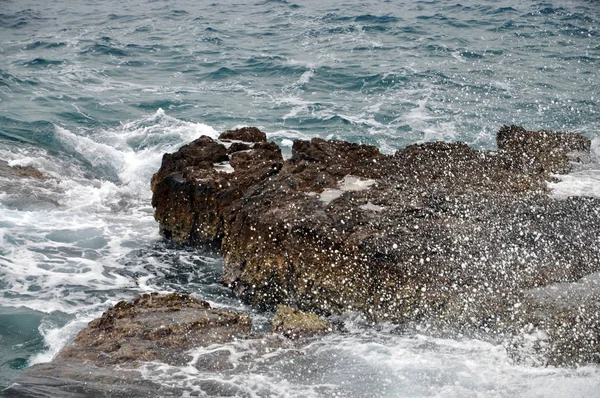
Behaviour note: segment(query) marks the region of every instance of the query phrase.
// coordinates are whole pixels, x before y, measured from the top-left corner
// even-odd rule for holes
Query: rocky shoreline
[[[274,317],[273,328],[284,334],[252,333],[252,322],[248,314],[213,308],[207,302],[198,300],[186,295],[172,293],[166,295],[145,294],[129,302],[122,301],[109,309],[99,318],[92,321],[49,363],[39,364],[25,370],[3,393],[5,397],[157,397],[181,397],[185,391],[180,387],[166,385],[144,376],[142,366],[149,363],[157,363],[166,366],[193,366],[196,372],[234,374],[244,368],[241,364],[252,363],[254,357],[237,358],[223,346],[237,342],[246,342],[255,352],[274,351],[282,349],[293,349],[309,342],[311,336],[329,332],[329,324],[312,314],[306,314],[281,305]],[[197,388],[209,396],[238,396],[239,392],[229,384],[209,380],[198,380]],[[211,347],[206,353],[192,355],[191,351]]]
[[[530,332],[543,336],[542,362],[557,365],[599,362],[598,289],[586,289],[587,298],[574,306],[564,299],[558,306],[540,302],[538,290],[559,283],[571,284],[600,271],[600,249],[598,243],[600,199],[577,197],[560,200],[549,197],[546,182],[556,173],[568,173],[573,163],[589,161],[590,140],[578,134],[528,130],[515,126],[503,126],[498,133],[497,151],[479,151],[461,143],[434,142],[410,146],[391,155],[384,155],[375,147],[345,142],[324,140],[294,141],[291,157],[284,160],[280,149],[255,127],[223,132],[219,142],[205,136],[164,157],[161,168],[152,180],[153,202],[163,235],[177,244],[217,246],[226,260],[223,281],[248,303],[268,310],[281,303],[324,316],[357,310],[372,321],[415,322],[428,325],[433,333],[473,334],[504,339],[511,335],[517,339]]]
[[[438,142],[412,145],[389,156],[374,147],[339,141],[295,141],[289,158],[256,127],[224,132],[217,141],[203,136],[172,154],[164,154],[161,169],[152,177],[153,204],[162,235],[177,244],[216,248],[226,259],[222,281],[246,302],[258,308],[276,312],[271,324],[272,333],[254,334],[248,314],[213,308],[207,303],[184,295],[144,295],[129,302],[121,302],[90,323],[51,363],[32,366],[3,393],[11,397],[42,396],[181,396],[182,390],[142,379],[139,367],[152,361],[174,366],[188,365],[194,348],[220,346],[241,340],[249,342],[257,352],[301,345],[336,329],[331,317],[351,311],[360,314],[371,323],[387,322],[441,336],[472,336],[505,344],[515,360],[541,365],[570,366],[600,362],[600,199],[583,197],[552,198],[546,184],[557,173],[568,173],[574,163],[590,161],[590,140],[578,134],[525,130],[515,125],[500,128],[497,151],[480,151],[463,144]],[[193,367],[210,372],[232,371],[230,353],[217,349],[194,358]],[[237,395],[234,387],[209,383],[200,389],[214,395]]]

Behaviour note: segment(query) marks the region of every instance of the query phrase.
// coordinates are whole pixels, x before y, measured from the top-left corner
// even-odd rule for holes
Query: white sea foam
[[[146,363],[141,369],[143,378],[167,386],[178,387],[197,394],[207,393],[206,387],[234,391],[238,395],[308,397],[312,396],[375,397],[506,397],[518,396],[533,397],[593,396],[600,388],[600,370],[596,367],[582,367],[577,369],[521,366],[512,363],[503,346],[472,339],[453,340],[431,337],[419,334],[403,335],[394,334],[392,326],[377,330],[348,325],[349,333],[326,336],[302,348],[271,348],[259,342],[244,340],[194,349],[189,353],[191,360],[184,366],[172,366],[160,363]],[[223,366],[221,371],[204,370],[205,363],[214,363],[215,354]]]
[[[590,163],[584,164],[575,164],[573,171],[567,174],[553,176],[560,181],[548,183],[548,187],[552,190],[552,195],[557,198],[562,199],[572,196],[577,196],[600,197],[600,138],[594,138],[591,142],[591,159]]]
[[[291,96],[286,96],[288,97],[283,97],[278,100],[278,106],[292,106],[292,109],[286,114],[281,117],[285,124],[286,119],[293,118],[300,114],[309,112],[309,106],[313,104],[313,102],[304,100],[297,97]]]
[[[51,361],[65,345],[72,341],[76,334],[88,324],[92,320],[100,315],[100,312],[95,311],[90,313],[88,312],[82,311],[75,319],[62,327],[58,327],[49,322],[46,324],[43,319],[39,329],[44,338],[47,350],[32,356],[29,360],[29,365],[31,366],[39,363],[43,363]]]
[[[454,58],[460,62],[462,63],[466,63],[467,62],[462,56],[459,51],[453,51],[451,54],[453,58]]]
[[[298,80],[297,83],[298,86],[304,85],[308,83],[309,83],[310,79],[314,74],[314,70],[312,69],[303,73]]]
[[[150,178],[159,167],[163,153],[173,151],[203,134],[216,138],[217,132],[210,126],[178,120],[159,109],[156,113],[111,129],[101,129],[76,133],[59,126],[55,126],[55,138],[67,152],[58,158],[41,149],[13,151],[6,158],[13,166],[34,166],[54,178],[43,181],[32,180],[29,184],[3,184],[0,188],[0,273],[3,286],[3,306],[24,306],[50,314],[56,312],[78,316],[66,324],[41,325],[40,331],[45,338],[48,350],[32,359],[34,363],[49,360],[88,321],[115,300],[129,298],[136,292],[163,290],[154,282],[169,263],[155,262],[150,259],[137,260],[136,250],[148,248],[160,239],[150,203]],[[32,200],[35,196],[56,204],[51,209]],[[17,206],[2,204],[32,201],[26,212]],[[154,267],[152,274],[146,267]]]
[[[579,196],[600,197],[600,169],[591,169],[571,173],[566,175],[556,175],[554,176],[560,180],[559,182],[548,183],[548,187],[552,189],[552,194],[554,197],[563,199],[572,196]]]
[[[338,116],[345,120],[357,125],[365,125],[367,126],[379,128],[384,127],[381,123],[376,121],[373,117],[367,117],[367,118],[359,116],[351,115],[347,115],[339,114]]]
[[[359,191],[368,189],[371,186],[377,181],[368,179],[367,180],[356,177],[355,176],[347,175],[339,183],[338,188],[328,188],[319,194],[319,200],[325,204],[328,204],[342,196],[343,193],[353,191]]]

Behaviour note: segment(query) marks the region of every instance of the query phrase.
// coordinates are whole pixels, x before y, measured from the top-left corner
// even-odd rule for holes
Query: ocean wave
[[[36,58],[34,59],[23,63],[24,66],[31,67],[45,67],[58,65],[62,65],[64,61],[56,60],[52,60],[41,58]]]
[[[31,50],[50,49],[54,49],[62,47],[67,46],[67,42],[56,42],[40,41],[38,40],[28,44],[23,48],[26,50]]]
[[[31,8],[26,9],[17,11],[13,14],[7,13],[0,13],[0,27],[12,29],[19,29],[28,26],[29,24],[42,22],[47,21],[53,18],[45,17],[42,13]]]
[[[84,48],[81,52],[81,54],[98,55],[107,55],[123,57],[130,55],[127,51],[120,49],[116,47],[104,44],[99,43],[95,43]]]

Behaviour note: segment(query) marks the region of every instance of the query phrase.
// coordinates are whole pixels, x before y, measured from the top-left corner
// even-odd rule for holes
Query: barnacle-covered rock
[[[207,302],[197,300],[189,296],[174,293],[166,295],[146,294],[135,299],[131,302],[122,301],[108,310],[99,318],[89,323],[88,327],[80,332],[72,343],[60,352],[56,358],[89,362],[99,365],[126,363],[131,365],[141,361],[159,361],[176,364],[183,364],[189,358],[184,352],[194,347],[226,342],[238,337],[247,337],[251,331],[251,320],[247,314],[211,308]]]
[[[497,147],[506,154],[511,167],[535,173],[565,173],[571,170],[571,161],[576,160],[589,154],[591,142],[588,138],[576,133],[559,133],[545,130],[537,131],[527,131],[521,126],[503,126],[497,136]]]
[[[432,142],[410,146],[390,156],[371,146],[318,139],[294,142],[291,157],[284,162],[276,145],[262,141],[230,150],[231,174],[194,165],[191,169],[164,171],[165,166],[155,175],[153,204],[164,235],[179,243],[212,243],[219,246],[225,259],[223,282],[233,288],[246,302],[269,310],[281,303],[322,316],[356,310],[373,321],[420,322],[435,330],[446,332],[479,333],[496,336],[519,335],[529,323],[535,323],[539,313],[525,296],[529,290],[558,283],[573,283],[600,270],[600,250],[598,242],[600,200],[592,198],[555,199],[549,196],[546,182],[552,173],[568,171],[572,161],[585,159],[591,143],[579,134],[529,131],[513,126],[502,128],[498,135],[499,151],[478,151],[463,143]],[[561,317],[592,331],[585,338],[569,337],[578,354],[570,357],[560,353],[562,334],[552,332],[550,323],[541,326],[555,341],[546,352],[558,363],[597,360],[598,313],[595,302],[583,303],[589,317]],[[240,142],[233,131],[227,134],[228,141]]]

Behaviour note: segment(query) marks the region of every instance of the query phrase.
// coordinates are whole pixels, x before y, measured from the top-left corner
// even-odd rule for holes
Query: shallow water
[[[220,2],[172,1],[41,2],[8,0],[0,6],[0,158],[12,165],[34,166],[51,177],[43,181],[0,181],[0,387],[5,386],[23,367],[48,360],[88,322],[116,301],[149,291],[185,291],[220,306],[248,310],[218,281],[222,263],[214,254],[174,248],[161,240],[150,203],[149,177],[158,169],[162,155],[204,134],[215,137],[219,131],[243,125],[257,125],[289,153],[293,138],[335,138],[377,145],[387,154],[415,142],[431,140],[461,140],[481,148],[494,148],[495,133],[502,124],[520,124],[527,128],[578,131],[591,138],[596,154],[600,143],[600,77],[600,9],[595,1],[456,2],[436,1],[252,1]],[[557,369],[510,363],[503,346],[466,339],[458,341],[358,327],[346,335],[333,335],[302,350],[300,360],[292,362],[284,353],[269,359],[274,365],[255,364],[233,382],[251,395],[430,396],[597,396],[599,368]],[[556,195],[600,195],[600,168],[596,162],[553,185]],[[173,378],[160,365],[148,365],[145,377],[194,384],[193,377]],[[262,329],[269,314],[254,314],[258,329]]]

